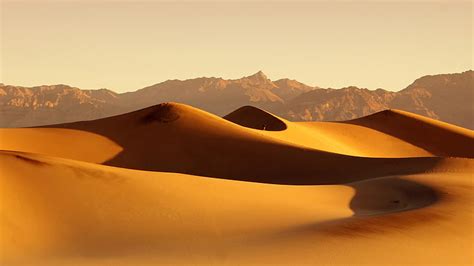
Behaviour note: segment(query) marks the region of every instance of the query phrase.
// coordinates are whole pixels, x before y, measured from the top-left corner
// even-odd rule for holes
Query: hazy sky
[[[418,77],[429,74],[461,72],[472,68],[473,24],[473,9],[471,1],[419,2],[320,2],[218,2],[94,1],[1,1],[1,60],[0,83],[28,86],[48,84],[66,84],[83,88],[108,88],[119,92],[134,90],[169,79],[183,79],[206,76],[229,78],[239,78],[262,70],[273,80],[286,77],[312,85],[337,88],[352,85],[374,89],[380,87],[392,90],[402,89]]]

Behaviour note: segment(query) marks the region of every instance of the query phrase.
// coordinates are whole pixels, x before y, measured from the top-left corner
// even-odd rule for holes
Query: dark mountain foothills
[[[33,87],[23,87],[0,84],[0,127],[25,127],[95,119],[132,111],[165,102],[180,102],[223,116],[242,106],[250,105],[263,109],[292,121],[336,121],[353,119],[387,109],[400,109],[474,130],[474,98],[473,71],[469,70],[462,73],[431,75],[419,78],[406,88],[397,92],[387,91],[383,89],[371,90],[351,86],[339,89],[312,87],[295,80],[283,79],[272,81],[261,71],[253,75],[233,80],[227,80],[220,78],[198,78],[186,80],[170,80],[135,91],[119,94],[107,89],[85,90],[65,85],[48,85]]]

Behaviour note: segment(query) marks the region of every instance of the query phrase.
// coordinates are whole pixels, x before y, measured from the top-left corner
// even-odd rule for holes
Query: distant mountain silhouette
[[[153,105],[158,103],[171,101],[189,104],[204,110],[221,115],[225,114],[244,105],[257,105],[264,108],[272,108],[273,106],[282,105],[286,99],[281,97],[294,94],[293,89],[300,91],[297,95],[308,90],[294,88],[290,86],[280,88],[268,78],[263,72],[260,71],[253,75],[234,80],[225,80],[221,78],[199,78],[186,80],[182,81],[178,80],[170,80],[160,83],[132,92],[122,94],[120,98],[120,103],[125,106],[131,109],[136,109]]]
[[[40,86],[28,88],[24,87],[3,85],[0,89],[0,127],[7,127],[31,126],[81,120],[88,120],[107,116],[115,112],[118,107],[116,104],[119,94],[106,89],[92,90],[83,90],[65,85]]]
[[[309,86],[294,80],[286,79],[271,81],[261,70],[254,75],[233,80],[227,80],[220,78],[198,78],[186,80],[170,80],[131,92],[119,94],[106,89],[92,90],[83,90],[65,85],[38,86],[30,88],[0,84],[0,127],[13,127],[42,125],[94,119],[136,110],[163,102],[179,102],[191,105],[222,116],[242,106],[250,105],[267,110],[287,119],[297,121],[334,121],[352,119],[371,114],[385,109],[396,108],[472,129],[474,128],[473,83],[474,72],[470,70],[462,73],[425,76],[418,79],[406,88],[398,92],[387,91],[382,89],[372,90],[354,87],[348,87],[340,89],[326,89]]]
[[[406,88],[398,92],[394,92],[378,89],[374,91],[355,87],[348,87],[340,89],[315,89],[302,94],[290,100],[283,106],[273,112],[291,120],[304,121],[337,120],[346,120],[368,115],[386,109],[399,109],[469,128],[474,128],[474,85],[473,81],[474,73],[472,70],[461,73],[425,76],[418,79]]]

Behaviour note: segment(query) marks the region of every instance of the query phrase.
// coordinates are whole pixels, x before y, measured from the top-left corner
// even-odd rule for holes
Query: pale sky
[[[461,72],[472,68],[473,56],[473,9],[471,1],[412,2],[408,1],[389,2],[375,1],[262,2],[240,1],[211,2],[195,1],[186,2],[140,1],[16,1],[0,0],[1,4],[1,55],[0,82],[12,85],[30,86],[52,84],[66,84],[86,89],[108,88],[118,92],[131,91],[169,79],[185,79],[205,76],[210,77],[239,78],[262,70],[272,80],[288,77],[313,86],[338,88],[351,85],[372,89],[381,88],[392,90],[402,89],[422,75]]]

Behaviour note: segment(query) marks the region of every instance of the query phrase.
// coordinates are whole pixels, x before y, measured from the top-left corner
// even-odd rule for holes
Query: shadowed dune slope
[[[279,118],[269,113],[255,107],[251,106],[244,106],[225,116],[223,118],[234,123],[247,127],[257,129],[271,131],[279,131],[287,129],[286,123]]]
[[[370,128],[389,134],[426,150],[438,156],[449,156],[474,158],[474,131],[422,116],[404,111],[391,109],[361,118],[345,122]]]
[[[389,261],[394,264],[413,263],[471,263],[469,245],[474,240],[469,226],[473,214],[471,206],[474,202],[472,191],[472,159],[447,159],[429,174],[410,176],[395,176],[357,182],[348,185],[304,186],[275,185],[233,181],[170,173],[138,171],[40,155],[15,152],[0,152],[0,187],[1,193],[0,218],[0,264],[5,265],[23,263],[31,265],[132,265],[164,263],[171,264],[260,264],[264,263],[319,264],[346,264],[354,262],[380,264]],[[421,209],[404,211],[429,205]]]

